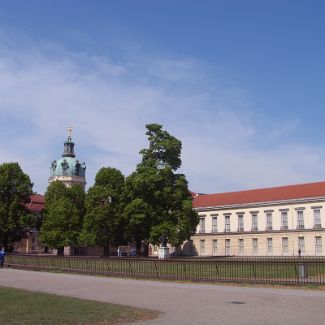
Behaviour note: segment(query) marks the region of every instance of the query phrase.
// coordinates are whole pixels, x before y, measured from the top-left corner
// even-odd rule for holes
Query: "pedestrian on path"
[[[0,268],[2,269],[4,264],[6,252],[5,254],[5,248],[3,247],[0,252]]]

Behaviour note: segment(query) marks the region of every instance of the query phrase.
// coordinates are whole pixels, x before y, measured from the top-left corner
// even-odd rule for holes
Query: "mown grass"
[[[92,325],[110,325],[127,322],[141,321],[154,318],[158,316],[158,312],[118,305],[79,299],[35,292],[31,292],[14,288],[0,287],[0,324],[9,325],[34,325],[38,324],[45,325],[79,325],[83,324]]]

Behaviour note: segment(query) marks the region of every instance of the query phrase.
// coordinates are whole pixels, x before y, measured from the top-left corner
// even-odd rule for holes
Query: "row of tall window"
[[[238,255],[242,255],[246,253],[245,250],[249,249],[249,253],[255,255],[259,254],[259,238],[252,238],[251,241],[251,247],[244,246],[250,239],[246,239],[246,241],[243,239],[238,239]],[[220,240],[216,239],[212,239],[212,254],[223,254],[227,255],[236,254],[236,248],[231,251],[231,239],[225,239],[224,247],[220,248],[219,247]],[[315,255],[322,255],[322,237],[316,235],[315,240]],[[282,254],[289,254],[289,237],[282,237]],[[273,238],[266,238],[266,254],[273,254]],[[305,253],[305,237],[298,237],[298,250],[300,250],[301,254]],[[206,253],[205,246],[206,240],[200,240],[200,255],[205,255]],[[222,248],[225,251],[221,251]]]
[[[259,229],[258,220],[258,212],[251,212],[251,231],[265,230],[268,231],[273,230],[273,210],[265,211],[266,225],[266,229]],[[223,217],[224,219],[224,229],[218,231],[218,218],[221,218],[216,214],[212,214],[212,226],[211,233],[222,232],[231,232],[230,223],[230,218],[231,214],[227,214],[225,213]],[[297,222],[296,229],[305,229],[304,207],[300,209],[296,209],[297,217]],[[288,230],[288,213],[289,209],[280,209],[281,225],[281,230]],[[314,228],[321,228],[321,217],[320,208],[313,208],[313,216]],[[237,225],[238,223],[237,232],[244,232],[244,213],[237,213]],[[200,218],[199,233],[206,233],[205,221],[206,223],[205,216],[201,216]]]

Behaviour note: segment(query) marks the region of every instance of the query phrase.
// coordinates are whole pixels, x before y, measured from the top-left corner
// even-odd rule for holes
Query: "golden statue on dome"
[[[73,128],[71,124],[70,125],[67,129],[68,133],[68,138],[70,138],[70,140],[72,136],[72,132]]]

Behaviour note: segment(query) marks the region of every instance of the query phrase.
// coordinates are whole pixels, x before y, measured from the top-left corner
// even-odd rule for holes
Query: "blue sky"
[[[61,156],[67,126],[71,123],[74,127],[73,136],[78,157],[87,164],[87,182],[91,187],[96,172],[103,166],[119,167],[126,176],[132,172],[140,159],[139,150],[147,145],[145,135],[145,123],[157,122],[183,142],[182,168],[193,191],[211,193],[325,180],[324,96],[325,82],[325,1],[274,0],[270,1],[236,0],[194,1],[144,0],[104,1],[50,0],[8,1],[0,0],[0,162],[17,161],[34,182],[34,190],[42,194],[46,189],[50,163]]]

